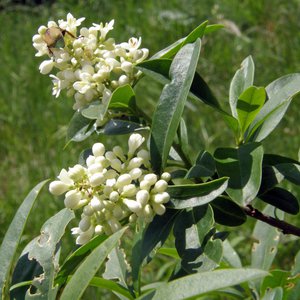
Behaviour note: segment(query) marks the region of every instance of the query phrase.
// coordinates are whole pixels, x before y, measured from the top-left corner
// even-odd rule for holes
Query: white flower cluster
[[[151,222],[155,214],[161,215],[164,214],[166,209],[164,204],[168,202],[170,197],[166,191],[171,175],[166,172],[162,174],[160,178],[155,174],[151,172],[149,158],[150,158],[149,151],[143,149],[139,149],[145,139],[139,134],[134,133],[130,136],[128,142],[129,149],[126,155],[120,146],[114,147],[112,151],[105,151],[105,146],[101,143],[97,143],[92,146],[92,154],[86,160],[86,168],[78,164],[68,170],[63,169],[58,176],[59,180],[51,182],[49,188],[50,192],[55,195],[65,194],[64,204],[68,208],[76,210],[76,209],[83,208],[80,221],[78,227],[72,228],[72,233],[78,236],[76,240],[76,244],[85,244],[95,235],[104,233],[108,235],[120,229],[122,220],[129,218],[129,222],[135,222],[139,217],[146,222]]]
[[[138,39],[133,37],[127,42],[116,44],[114,38],[107,38],[107,33],[113,29],[114,22],[113,20],[108,23],[93,24],[90,28],[83,27],[79,30],[77,29],[85,18],[76,19],[69,13],[66,20],[59,20],[58,23],[50,20],[46,26],[39,27],[38,34],[33,36],[33,45],[37,50],[36,56],[41,56],[46,55],[51,58],[42,62],[39,67],[41,74],[47,74],[51,72],[54,66],[58,70],[57,74],[51,74],[50,76],[53,80],[53,95],[58,97],[61,91],[67,89],[67,95],[75,98],[74,110],[79,109],[95,100],[102,100],[105,104],[108,100],[113,90],[120,86],[127,84],[133,85],[141,73],[134,68],[135,64],[143,61],[148,55],[149,51],[145,48],[139,49],[141,42],[141,38]],[[64,47],[58,47],[59,42],[64,42]]]

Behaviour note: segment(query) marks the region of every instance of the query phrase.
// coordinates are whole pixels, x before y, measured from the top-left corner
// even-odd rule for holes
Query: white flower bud
[[[82,230],[83,232],[87,231],[90,227],[91,224],[90,219],[89,217],[83,217],[79,223],[79,227],[81,231]]]
[[[107,173],[106,171],[104,175],[106,179],[112,179],[116,177],[117,176],[117,172],[115,170],[111,169],[107,171]]]
[[[144,207],[143,212],[144,216],[147,218],[152,218],[153,214],[153,211],[150,205],[148,204]]]
[[[103,156],[99,156],[95,158],[95,162],[100,164],[104,167],[102,168],[108,168],[106,167],[110,166],[110,162]]]
[[[86,160],[86,164],[88,167],[94,164],[95,162],[95,157],[91,155],[90,154]]]
[[[137,222],[136,221],[137,219],[137,215],[133,214],[131,216],[130,214],[129,221],[131,223]]]
[[[117,158],[114,152],[110,151],[107,151],[105,154],[105,158],[109,160],[110,161],[111,161]]]
[[[88,231],[82,233],[78,236],[76,240],[76,244],[80,245],[87,244],[85,243],[89,242],[92,237],[94,233],[94,229],[93,226],[91,226]]]
[[[98,156],[102,156],[105,152],[105,146],[101,143],[95,143],[92,147],[92,149],[93,155],[97,157]]]
[[[79,202],[81,199],[81,193],[75,190],[71,190],[66,193],[64,201],[65,207],[72,209],[74,209],[78,206]]]
[[[103,174],[101,173],[97,173],[93,174],[90,178],[90,183],[92,187],[95,187],[101,185],[104,181],[105,179]]]
[[[91,205],[86,205],[83,209],[83,214],[90,217],[91,216],[94,214],[94,211]]]
[[[135,180],[141,177],[142,175],[142,170],[139,168],[133,168],[129,173],[133,180]]]
[[[144,149],[140,150],[137,154],[137,157],[141,157],[144,161],[145,162],[149,160],[150,159],[150,155],[149,151],[148,151]]]
[[[126,185],[130,184],[132,180],[131,176],[128,174],[122,174],[122,176],[121,174],[117,180],[116,185],[116,186],[120,188],[120,187],[124,187]]]
[[[69,190],[70,187],[71,186],[61,181],[52,181],[49,186],[49,189],[50,193],[57,196],[62,194]]]
[[[141,146],[145,139],[145,138],[140,135],[141,134],[135,133],[133,134],[131,134],[130,138],[129,136],[128,145],[129,149],[128,154],[129,156],[133,155],[136,150]]]
[[[146,190],[141,190],[137,192],[136,197],[137,202],[138,202],[143,206],[145,206],[147,203],[150,197],[149,192]]]
[[[40,73],[45,75],[46,74],[50,73],[54,65],[54,61],[52,59],[50,60],[46,60],[41,63],[39,67]]]
[[[122,61],[121,68],[125,73],[131,73],[133,68],[133,67],[132,63],[128,61],[124,61],[123,63]]]
[[[140,188],[141,190],[145,190],[149,191],[151,186],[149,182],[145,180],[142,180],[140,183]]]
[[[102,202],[98,197],[94,196],[90,202],[91,207],[96,211],[99,211],[103,209],[104,207],[104,206]]]
[[[154,185],[157,181],[157,175],[153,173],[149,173],[151,174],[146,174],[144,177],[143,181],[147,181],[149,184],[150,185]]]
[[[122,193],[121,195],[125,197],[131,197],[135,196],[137,190],[134,184],[128,184],[130,185],[125,185],[123,188]]]
[[[110,186],[105,186],[103,190],[103,194],[107,197],[109,197],[109,196],[113,190],[114,189]]]
[[[123,203],[127,206],[129,210],[135,213],[141,212],[142,208],[141,204],[136,201],[125,198],[124,200],[123,198]]]
[[[93,164],[88,167],[88,171],[92,174],[99,173],[103,171],[103,167],[102,165],[98,163],[95,163]]]
[[[113,233],[117,231],[122,227],[121,224],[115,219],[113,218],[107,221],[107,222],[111,229]]]
[[[122,74],[119,78],[118,82],[120,86],[124,85],[129,83],[130,81],[128,77],[129,76],[123,75]]]
[[[156,204],[160,204],[167,203],[169,201],[170,197],[170,195],[166,192],[162,192],[164,193],[161,193],[154,195],[152,199],[153,199],[153,200]]]
[[[142,164],[143,163],[143,159],[138,157],[136,157],[132,158],[129,162],[128,167],[127,165],[127,170],[131,170],[135,168],[139,168]]]
[[[155,184],[153,189],[151,190],[156,193],[160,193],[164,192],[167,188],[168,187],[168,183],[164,180],[160,179],[161,180],[158,180]]]
[[[104,232],[104,227],[101,225],[96,225],[95,230],[95,234],[98,235],[105,233]]]
[[[169,182],[171,179],[171,174],[167,172],[165,172],[161,175],[161,179],[166,180],[164,181]]]
[[[121,172],[122,168],[122,164],[120,160],[116,158],[117,159],[112,160],[111,163],[111,167],[116,170],[116,171]]]
[[[118,219],[121,219],[123,216],[123,212],[122,208],[118,205],[116,205],[113,210],[113,216]]]
[[[156,214],[161,215],[163,215],[165,213],[166,209],[164,205],[162,204],[160,204],[152,203],[153,210],[154,210]]]
[[[116,191],[112,191],[114,192],[111,192],[109,196],[109,200],[113,202],[117,202],[119,199],[119,193]]]
[[[115,146],[113,149],[113,154],[114,152],[115,156],[117,156],[120,160],[125,161],[126,158],[125,157],[123,150],[120,146]]]

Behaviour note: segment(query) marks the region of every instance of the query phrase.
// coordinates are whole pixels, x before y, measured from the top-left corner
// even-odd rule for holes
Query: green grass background
[[[74,165],[81,150],[87,147],[99,137],[94,136],[82,144],[72,144],[64,151],[66,127],[73,113],[72,107],[73,101],[62,95],[58,100],[51,96],[51,80],[46,76],[40,74],[38,68],[41,58],[35,58],[31,40],[38,27],[50,20],[63,19],[69,11],[76,17],[86,17],[84,25],[89,27],[94,22],[106,22],[115,18],[115,28],[111,35],[119,42],[124,41],[133,36],[142,36],[143,46],[149,48],[152,54],[187,34],[195,27],[207,19],[211,23],[222,23],[226,25],[225,29],[207,36],[203,41],[198,70],[210,86],[223,106],[227,106],[229,83],[235,71],[246,56],[252,55],[256,65],[256,73],[255,84],[264,86],[275,79],[286,74],[300,71],[300,0],[283,1],[277,0],[226,0],[222,1],[190,0],[147,1],[129,0],[109,0],[65,1],[59,0],[50,5],[30,6],[13,5],[10,1],[0,1],[0,160],[0,243],[17,208],[31,188],[40,181],[46,178],[55,178],[61,168]],[[216,147],[233,145],[234,140],[220,116],[211,109],[199,103],[193,103],[197,112],[188,111],[187,125],[190,131],[191,155],[195,155],[199,150],[204,148],[212,152]],[[300,114],[299,97],[294,100],[286,116],[279,126],[264,143],[267,152],[290,156],[297,159],[300,142]],[[24,244],[39,233],[40,227],[47,218],[63,207],[63,201],[53,197],[45,190],[37,202],[23,238]],[[156,102],[160,91],[157,85],[148,81],[141,83],[138,89],[140,103],[150,105]],[[294,251],[295,247],[287,242],[289,251]],[[290,220],[299,225],[300,223],[296,217]]]

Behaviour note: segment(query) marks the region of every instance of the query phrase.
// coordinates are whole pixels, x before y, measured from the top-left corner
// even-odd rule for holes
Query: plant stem
[[[282,234],[291,234],[300,237],[300,228],[297,227],[286,222],[264,214],[250,205],[245,206],[247,207],[242,207],[242,208],[247,215],[261,221],[266,223],[281,230]]]

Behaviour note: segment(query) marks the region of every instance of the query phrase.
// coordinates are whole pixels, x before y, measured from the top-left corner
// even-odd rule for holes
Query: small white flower
[[[166,207],[162,204],[160,204],[152,203],[153,210],[154,210],[156,214],[161,215],[163,215],[165,213],[166,209]]]
[[[62,194],[69,190],[70,187],[71,186],[61,181],[54,181],[50,183],[49,188],[50,193],[57,196]]]
[[[91,186],[94,187],[101,185],[104,181],[105,179],[104,175],[101,173],[96,173],[94,174],[89,178]]]
[[[151,174],[147,174],[145,175],[143,180],[148,182],[150,186],[151,185],[154,185],[157,181],[157,175],[153,173],[149,173]]]
[[[49,76],[53,79],[52,81],[53,83],[52,94],[57,97],[55,98],[59,97],[60,93],[62,89],[62,82],[60,78],[52,74],[50,75]]]
[[[136,197],[137,202],[138,202],[143,206],[145,206],[147,203],[150,197],[149,192],[146,190],[141,190],[137,192]]]
[[[167,188],[168,186],[168,184],[165,180],[161,179],[159,180],[155,183],[153,190],[152,188],[152,190],[153,192],[158,193],[164,192]]]
[[[91,207],[96,211],[99,211],[103,209],[104,207],[103,203],[102,203],[98,197],[94,196],[90,202]]]
[[[124,185],[129,185],[131,183],[132,179],[130,175],[128,174],[122,174],[122,176],[121,174],[117,180],[116,185],[119,188],[126,186]]]
[[[77,207],[81,199],[81,193],[75,190],[71,190],[67,192],[65,196],[64,203],[67,208],[74,209]]]
[[[135,213],[137,213],[141,212],[142,208],[142,205],[138,202],[134,200],[132,200],[125,198],[124,200],[123,198],[123,202],[129,209],[129,210]]]
[[[91,224],[90,219],[90,218],[86,216],[84,217],[83,217],[79,223],[79,226],[80,230],[84,232],[88,230],[89,229]]]

